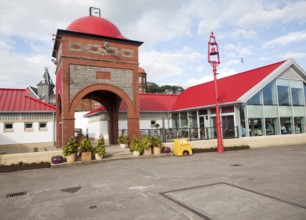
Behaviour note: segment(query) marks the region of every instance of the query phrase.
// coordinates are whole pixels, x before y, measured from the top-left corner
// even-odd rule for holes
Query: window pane
[[[289,102],[289,87],[287,86],[278,85],[277,87],[278,93],[279,105],[287,105],[291,104]]]
[[[292,102],[292,104],[296,106],[303,105],[302,96],[302,89],[300,88],[291,88]]]
[[[5,129],[13,129],[13,124],[11,123],[6,123],[5,125]]]
[[[25,129],[32,129],[33,125],[32,123],[25,123]]]
[[[291,119],[292,118],[280,118],[281,128],[281,134],[292,134]]]
[[[306,105],[306,84],[304,82],[304,97],[305,101],[304,99]]]
[[[262,120],[261,118],[251,119],[250,117],[249,122],[249,135],[252,136],[261,136],[263,135],[262,124]]]
[[[258,93],[251,98],[247,103],[249,105],[260,105],[261,104],[260,99],[260,92]]]
[[[47,124],[42,122],[43,123],[39,123],[39,129],[42,129],[47,128]]]
[[[273,81],[267,85],[263,90],[263,93],[264,105],[274,105],[278,104],[276,102],[276,96],[275,85],[275,81]]]

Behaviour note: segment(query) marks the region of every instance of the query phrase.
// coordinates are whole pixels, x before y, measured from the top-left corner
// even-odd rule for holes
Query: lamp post
[[[223,153],[224,151],[224,147],[222,141],[221,125],[220,120],[219,98],[218,94],[217,81],[217,65],[221,64],[220,63],[220,60],[218,46],[216,39],[212,31],[210,37],[208,44],[208,62],[212,65],[214,78],[215,91],[216,103],[216,119],[217,139],[217,152],[219,153]]]

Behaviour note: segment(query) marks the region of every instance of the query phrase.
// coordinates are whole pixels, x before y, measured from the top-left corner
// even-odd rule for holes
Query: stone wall
[[[121,89],[126,92],[132,101],[134,99],[133,86],[133,71],[128,69],[124,69],[106,68],[90,66],[76,65],[69,65],[70,77],[70,100],[73,100],[73,97],[81,90],[91,85],[98,84],[107,84],[115,86]]]

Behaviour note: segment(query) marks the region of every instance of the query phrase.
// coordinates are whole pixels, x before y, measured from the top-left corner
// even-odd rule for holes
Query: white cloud
[[[233,30],[231,33],[229,33],[230,38],[237,39],[252,39],[256,37],[256,31],[252,30],[238,29]]]
[[[252,46],[244,46],[231,44],[227,44],[223,46],[222,47],[223,50],[224,48],[225,52],[224,54],[232,58],[241,60],[240,59],[240,58],[248,56],[253,54],[252,50]]]
[[[288,59],[292,58],[297,59],[301,59],[306,58],[306,53],[298,52],[287,52],[284,54],[279,56],[283,59]]]
[[[201,54],[195,51],[188,47],[185,47],[180,50],[176,51],[159,51],[153,50],[141,53],[140,58],[140,66],[144,68],[148,75],[148,81],[154,81],[169,77],[170,76],[177,76],[182,75],[191,68],[192,70],[198,68],[198,66],[194,67],[191,67],[192,63],[197,62],[201,63],[204,58]]]
[[[273,40],[266,42],[263,44],[263,48],[268,48],[280,46],[285,46],[292,43],[306,41],[306,31],[302,31],[298,32],[293,32],[286,34],[288,35],[282,36],[281,36]]]
[[[249,6],[247,11],[242,11],[240,18],[237,22],[238,25],[242,27],[251,27],[249,26],[258,27],[267,27],[272,25],[275,23],[286,23],[294,21],[303,23],[306,22],[306,13],[305,15],[306,7],[306,2],[302,1],[288,2],[281,6],[277,4],[280,2],[271,2],[267,3],[258,1],[250,1],[254,4]]]

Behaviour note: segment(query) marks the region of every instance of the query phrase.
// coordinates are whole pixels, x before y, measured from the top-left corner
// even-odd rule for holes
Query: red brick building
[[[117,143],[118,133],[118,123],[119,107],[122,100],[127,105],[127,118],[129,130],[129,136],[139,135],[139,107],[138,60],[138,48],[143,42],[130,40],[123,36],[115,25],[103,18],[92,16],[88,16],[76,20],[69,25],[66,30],[58,30],[56,36],[53,53],[52,55],[57,63],[56,74],[56,125],[57,137],[56,146],[61,147],[68,142],[70,136],[74,134],[75,122],[74,114],[81,100],[86,99],[91,99],[101,104],[107,109],[109,120],[108,130],[110,131],[109,138],[110,144]]]

